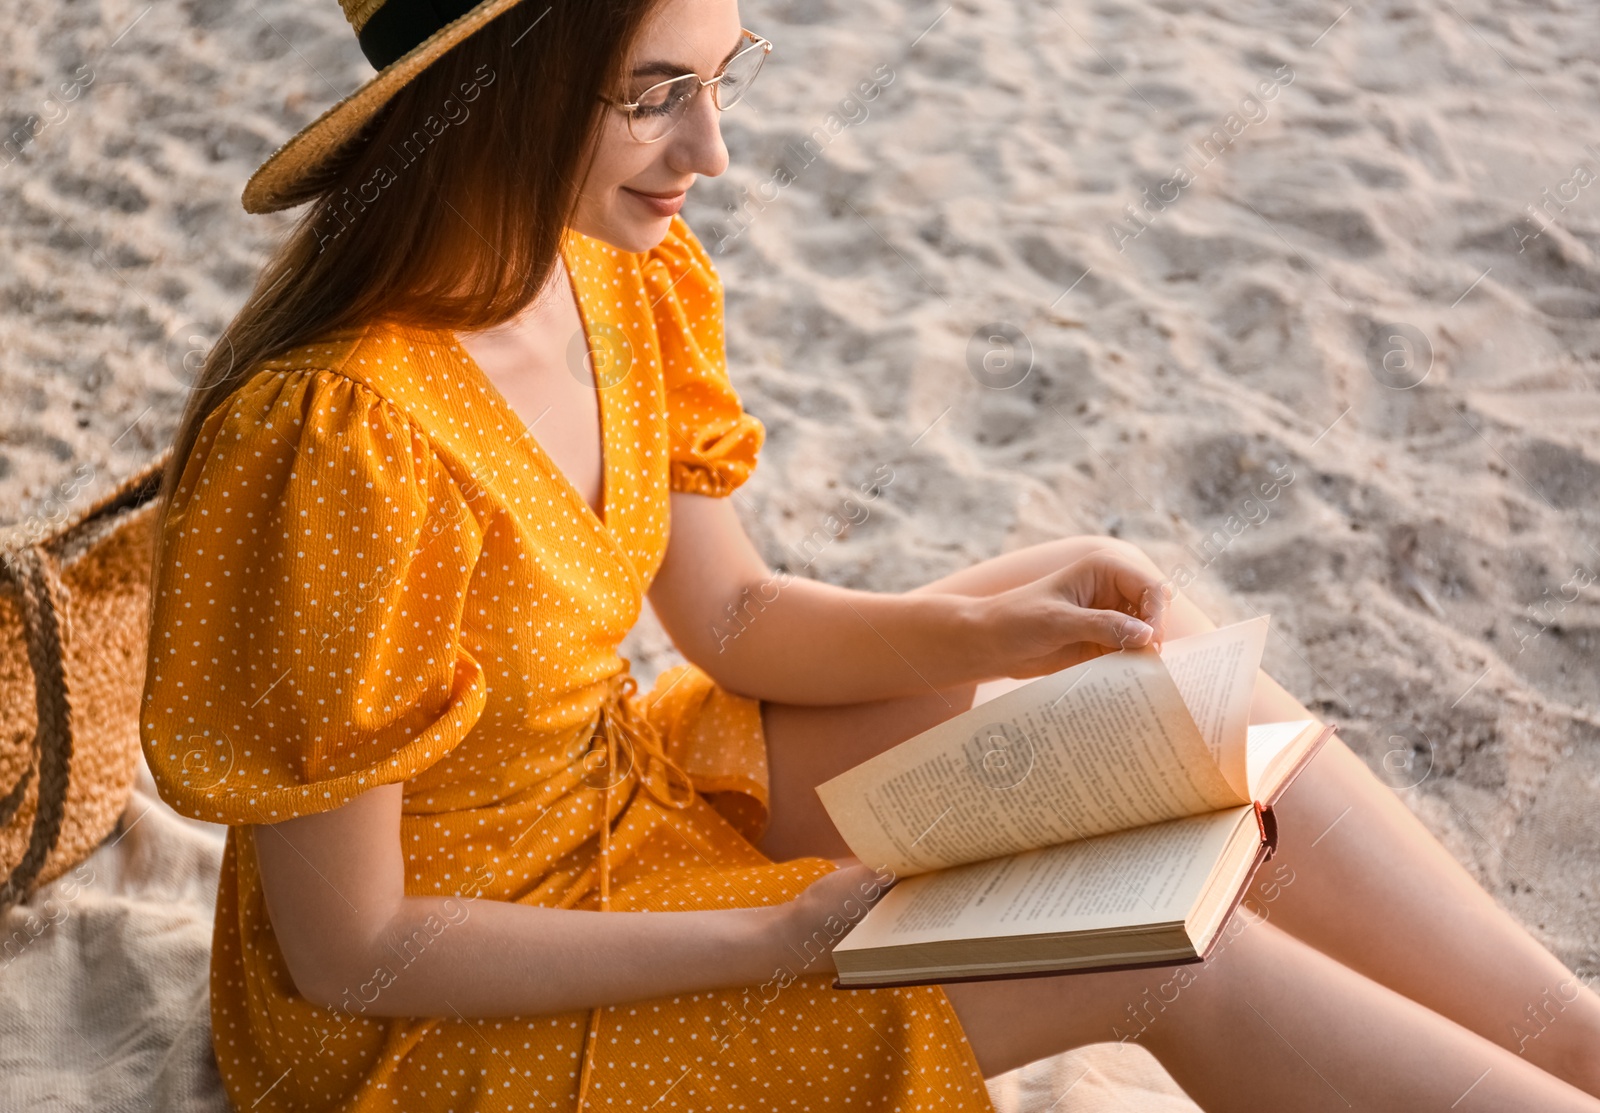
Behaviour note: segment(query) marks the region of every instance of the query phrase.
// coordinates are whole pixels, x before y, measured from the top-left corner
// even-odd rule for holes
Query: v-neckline
[[[612,472],[609,446],[612,424],[607,409],[606,390],[600,389],[592,367],[593,359],[592,335],[576,276],[568,259],[568,249],[564,242],[561,252],[561,260],[579,317],[586,352],[589,356],[591,386],[596,396],[600,429],[601,481],[600,511],[598,515],[583,494],[532,434],[532,428],[509,402],[461,341],[454,330],[449,331],[452,342],[492,399],[521,432],[513,444],[526,441],[571,499],[601,532],[616,539],[612,531],[614,478]]]

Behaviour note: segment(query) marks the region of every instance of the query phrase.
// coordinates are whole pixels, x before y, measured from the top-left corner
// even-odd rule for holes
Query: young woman
[[[1282,801],[1280,864],[1257,897],[1268,911],[1182,979],[1140,971],[863,992],[831,990],[830,929],[881,891],[820,811],[814,785],[970,705],[979,681],[1044,674],[1117,647],[1211,628],[1136,547],[1078,536],[1010,553],[898,596],[795,580],[778,591],[725,496],[749,476],[764,436],[726,378],[719,277],[676,209],[694,181],[727,168],[718,124],[771,44],[743,31],[734,0],[344,1],[378,77],[276,153],[248,185],[249,209],[310,208],[209,360],[176,442],[158,567],[142,737],[163,794],[182,813],[231,825],[217,908],[211,996],[215,1052],[232,1101],[247,1110],[764,1109],[987,1109],[983,1077],[1132,1030],[1205,1108],[1600,1110],[1600,1001],[1492,902],[1342,743],[1327,747]],[[688,661],[641,695],[616,651],[646,597]],[[1258,721],[1311,717],[1264,674],[1253,707]],[[763,604],[731,639],[718,623],[756,591]]]

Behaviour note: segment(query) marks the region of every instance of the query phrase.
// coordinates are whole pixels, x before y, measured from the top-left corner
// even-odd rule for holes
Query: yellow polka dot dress
[[[142,744],[163,798],[184,815],[231,825],[218,892],[211,973],[212,1038],[221,1074],[235,1107],[255,1113],[333,1111],[635,1110],[990,1110],[978,1065],[944,994],[938,987],[839,992],[800,955],[765,984],[547,1016],[388,1018],[368,1012],[423,945],[449,946],[446,923],[438,941],[408,941],[332,1009],[297,994],[268,919],[248,827],[330,809],[379,784],[402,783],[407,894],[507,901],[587,910],[707,910],[784,903],[834,867],[824,858],[772,863],[754,848],[767,818],[767,763],[758,702],[723,690],[694,665],[670,669],[641,694],[616,650],[635,622],[668,543],[669,489],[723,497],[748,478],[764,438],[763,425],[744,412],[725,372],[720,278],[690,228],[676,216],[662,244],[633,254],[569,230],[562,247],[596,367],[604,445],[604,512],[597,516],[451,334],[384,326],[332,337],[256,367],[205,423],[165,519],[142,715]]]

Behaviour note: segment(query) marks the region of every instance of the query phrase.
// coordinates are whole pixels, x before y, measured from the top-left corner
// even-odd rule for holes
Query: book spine
[[[1266,849],[1265,858],[1270,860],[1276,852],[1278,840],[1278,826],[1272,806],[1258,801],[1253,804],[1261,835],[1262,842]]]
[[[831,988],[838,990],[863,990],[952,984],[970,982],[1012,980],[1026,978],[1051,977],[1082,973],[1099,973],[1161,968],[1198,964],[1204,961],[1204,956],[1195,955],[1153,960],[1041,971],[978,974],[941,978],[936,981],[926,979],[903,981],[843,982],[838,974]]]

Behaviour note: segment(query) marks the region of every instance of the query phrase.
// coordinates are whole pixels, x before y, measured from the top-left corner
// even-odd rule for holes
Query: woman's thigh
[[[852,854],[823,808],[814,787],[905,740],[972,707],[975,684],[915,696],[854,704],[801,706],[763,701],[761,711],[767,745],[769,788],[769,826],[756,847],[771,860],[781,861],[810,856],[838,858]]]
[[[1600,1104],[1505,1048],[1491,1043],[1255,917],[1241,916],[1205,963],[1188,966],[952,985],[945,988],[982,1072],[988,1077],[1080,1045],[1135,1039],[1152,1051],[1177,1083],[1203,1108],[1213,1111],[1395,1109],[1559,1110],[1598,1113]]]

